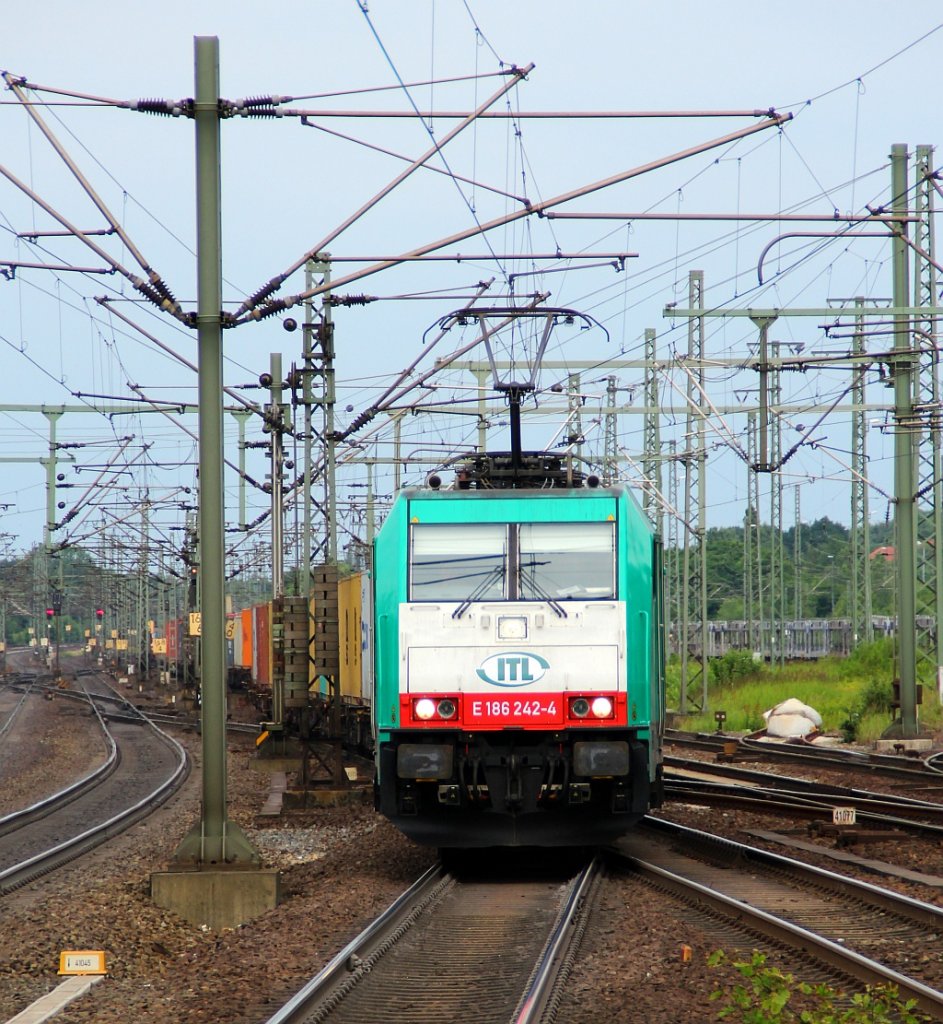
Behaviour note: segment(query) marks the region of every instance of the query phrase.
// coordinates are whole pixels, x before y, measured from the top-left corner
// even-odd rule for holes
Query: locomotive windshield
[[[610,523],[584,523],[558,524],[522,524],[517,528],[519,541],[519,567],[518,600],[545,600],[547,595],[558,601],[569,600],[614,599],[614,525]]]
[[[502,525],[423,524],[412,526],[410,578],[412,600],[464,601],[474,592],[477,600],[504,600],[507,548],[507,528]]]
[[[615,599],[615,530],[613,522],[580,522],[574,523],[484,524],[413,524],[411,528],[410,599],[416,601],[477,601],[518,600],[522,601],[607,600]]]

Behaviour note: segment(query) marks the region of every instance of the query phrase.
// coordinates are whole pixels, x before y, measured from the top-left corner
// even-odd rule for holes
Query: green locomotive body
[[[401,492],[376,538],[374,556],[374,608],[376,800],[378,809],[414,840],[441,847],[597,844],[621,835],[661,799],[661,739],[665,715],[661,544],[632,494],[624,487],[529,485],[508,488],[415,489]]]

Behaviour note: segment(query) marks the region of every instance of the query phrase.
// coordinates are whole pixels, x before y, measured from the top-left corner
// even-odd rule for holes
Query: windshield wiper
[[[451,617],[458,620],[468,609],[472,603],[480,598],[494,580],[503,576],[505,569],[503,561],[502,564],[494,566],[479,583],[473,592],[465,599],[461,603],[453,612]]]
[[[547,603],[560,618],[568,618],[568,614],[561,604],[538,584],[535,573],[532,571],[528,578],[528,582],[533,591],[539,598]]]

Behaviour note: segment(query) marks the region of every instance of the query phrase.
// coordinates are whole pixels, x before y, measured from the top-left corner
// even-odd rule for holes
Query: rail
[[[762,897],[753,892],[748,900],[730,894],[728,880],[738,877],[738,872],[717,868],[699,882],[671,868],[622,848],[624,840],[617,844],[617,855],[643,874],[689,901],[713,908],[728,918],[735,918],[743,928],[754,929],[807,955],[811,949],[813,957],[866,984],[894,984],[904,999],[915,999],[921,1010],[943,1018],[943,992],[851,948],[851,939],[837,941],[824,935],[825,929],[812,929],[762,907]],[[824,918],[826,925],[835,915],[837,895],[845,903],[852,901],[879,914],[883,924],[869,930],[879,940],[881,931],[890,931],[885,915],[892,914],[935,936],[943,927],[943,909],[888,890],[744,844],[657,819],[646,819],[646,825],[683,841],[685,850],[714,850],[706,855],[716,863],[718,857],[743,866],[754,882],[758,866],[801,878],[806,888],[830,891],[829,912]],[[795,915],[799,907],[807,913],[810,900],[795,900],[789,913]],[[782,906],[782,896],[772,898],[771,906]]]
[[[189,770],[189,760],[182,746],[152,723],[147,723],[176,756],[176,765],[172,773],[144,797],[106,820],[101,821],[57,844],[41,851],[0,871],[0,894],[11,891],[79,856],[130,827],[169,797],[184,781]],[[2,820],[8,824],[5,835],[33,823],[46,821],[53,811],[58,811],[101,784],[114,770],[120,758],[120,753],[97,708],[93,703],[100,721],[113,748],[104,772],[94,773],[25,811],[12,815]]]

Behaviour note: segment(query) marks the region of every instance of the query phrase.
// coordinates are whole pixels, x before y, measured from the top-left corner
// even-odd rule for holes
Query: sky
[[[615,377],[621,475],[637,482],[643,446],[643,357],[646,330],[656,332],[664,452],[685,449],[687,320],[671,310],[687,307],[690,272],[704,272],[704,304],[711,309],[817,309],[891,297],[890,244],[882,225],[691,219],[693,214],[861,215],[890,200],[890,146],[938,146],[941,122],[935,77],[943,56],[943,25],[932,5],[868,1],[774,5],[725,0],[718,4],[460,0],[289,1],[263,15],[257,4],[167,1],[159,17],[132,4],[48,2],[5,12],[0,68],[40,88],[23,93],[126,235],[90,236],[120,266],[139,274],[129,240],[187,310],[195,309],[194,128],[187,117],[160,117],[90,100],[187,99],[194,93],[194,36],[218,36],[222,97],[286,96],[280,118],[230,118],[221,127],[224,308],[230,310],[315,249],[330,251],[334,280],[457,235],[434,252],[464,258],[408,261],[340,286],[336,294],[372,301],[334,307],[338,428],[343,429],[413,367],[395,449],[392,417],[384,412],[342,449],[338,488],[342,541],[366,537],[368,474],[380,517],[397,483],[391,460],[399,452],[399,484],[418,484],[437,463],[476,445],[478,378],[457,362],[430,374],[435,362],[468,345],[463,363],[487,359],[475,326],[447,319],[488,283],[479,303],[499,309],[533,300],[580,315],[552,331],[525,415],[526,447],[566,446],[569,437],[590,460],[602,455],[607,379]],[[9,88],[0,101],[0,446],[0,552],[24,550],[42,539],[50,419],[32,405],[70,409],[55,420],[62,476],[55,542],[96,544],[113,529],[134,540],[144,498],[151,503],[151,528],[171,550],[195,501],[195,417],[162,404],[196,402],[196,334],[143,299],[122,276],[8,265],[25,263],[105,269],[103,259],[76,239],[29,232],[102,229],[107,222]],[[801,520],[850,521],[848,366],[782,374],[783,449],[802,441],[782,473],[784,526],[794,521],[798,488]],[[757,401],[756,327],[742,315],[705,320],[705,388],[711,404],[706,525],[742,523],[751,487],[743,456],[747,415]],[[285,371],[301,360],[302,332],[283,329],[297,307],[224,332],[224,382],[252,403],[266,400],[257,380],[279,352]],[[881,522],[890,512],[892,446],[885,409],[891,397],[875,366],[868,379],[870,515]],[[834,352],[851,344],[825,335],[826,318],[781,315],[769,330],[778,352]],[[543,321],[525,319],[493,339],[496,359],[514,360],[513,377],[526,380]],[[227,515],[235,561],[263,556],[267,527],[241,534],[238,477],[227,470]],[[507,416],[487,377],[487,445],[507,449]],[[479,119],[449,140],[458,118],[490,100],[499,117]],[[571,116],[601,111],[687,112],[687,116],[601,118]],[[244,498],[250,523],[265,513],[270,499],[251,485]],[[439,153],[372,204],[417,157],[438,145]],[[226,414],[226,456],[239,460],[237,417]],[[549,202],[553,214],[622,214],[614,218],[521,215],[524,208]],[[247,472],[258,482],[266,472],[261,446],[247,451]],[[726,136],[763,125],[770,108],[792,120],[725,142]],[[278,295],[297,295],[305,286],[301,269],[288,277]],[[553,199],[613,178],[625,179],[556,205]],[[760,516],[768,522],[770,480],[762,477]],[[339,111],[410,114],[402,117],[336,116]],[[247,439],[261,443],[260,420],[252,418]],[[881,351],[887,339],[874,333],[868,351]],[[570,117],[528,118],[535,111],[569,113]],[[481,224],[511,220],[476,237]],[[667,467],[663,501],[673,503]],[[834,405],[827,417],[807,410]]]

